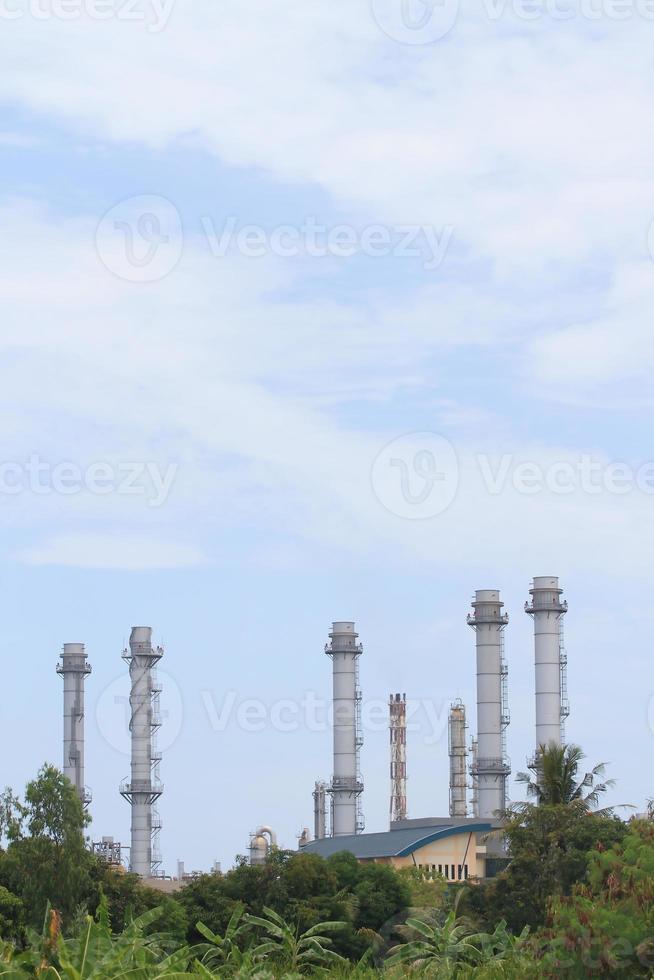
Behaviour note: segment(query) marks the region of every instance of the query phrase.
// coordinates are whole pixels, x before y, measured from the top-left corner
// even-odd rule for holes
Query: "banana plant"
[[[292,926],[271,908],[264,907],[262,917],[247,914],[244,918],[247,923],[262,929],[267,938],[252,950],[252,955],[257,959],[269,956],[288,973],[304,973],[329,964],[344,963],[343,957],[330,948],[333,939],[327,934],[337,932],[347,927],[347,923],[340,921],[327,921],[318,923],[301,934],[298,926]]]

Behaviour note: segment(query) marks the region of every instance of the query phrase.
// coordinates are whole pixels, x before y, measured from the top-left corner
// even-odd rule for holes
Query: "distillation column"
[[[565,680],[565,660],[562,654],[562,618],[567,611],[567,602],[561,599],[562,590],[559,586],[558,577],[534,577],[530,590],[531,602],[524,603],[526,613],[533,616],[535,641],[536,744],[536,750],[552,743],[560,746],[563,742],[563,724],[568,713],[567,698],[562,697],[562,684]]]
[[[84,807],[90,803],[91,796],[84,783],[84,684],[87,675],[91,673],[91,665],[87,662],[84,643],[69,643],[64,645],[60,663],[57,664],[56,670],[63,677],[64,689],[63,714],[63,772],[75,787]]]
[[[449,716],[449,748],[450,770],[449,812],[451,817],[464,819],[467,815],[467,782],[466,761],[467,757],[466,738],[466,711],[462,700],[457,700],[451,706]]]
[[[363,649],[357,642],[358,635],[353,622],[334,622],[330,634],[331,643],[326,645],[325,652],[332,660],[333,668],[333,778],[328,791],[332,799],[332,836],[356,834],[363,829],[363,820],[358,801],[363,789],[359,763],[359,751],[362,741],[359,719],[360,695],[358,684],[358,661]]]
[[[390,695],[389,706],[390,760],[391,793],[390,804],[390,823],[407,819],[407,803],[406,780],[407,776],[406,759],[406,694],[401,694]]]
[[[321,839],[327,837],[327,804],[326,800],[327,784],[323,781],[317,781],[313,792],[314,810],[314,839]]]
[[[158,756],[153,746],[154,734],[160,723],[153,704],[157,702],[159,688],[153,679],[153,669],[163,655],[163,648],[152,646],[152,629],[148,627],[134,627],[131,632],[128,650],[123,651],[123,659],[129,663],[131,686],[130,700],[131,718],[131,779],[121,784],[121,794],[131,806],[131,837],[130,870],[144,877],[150,877],[159,863],[158,855],[153,854],[153,838],[158,832],[160,825],[157,818],[153,819],[154,804],[163,791],[158,772]]]
[[[467,622],[476,632],[477,688],[477,754],[476,771],[478,815],[482,818],[492,817],[506,807],[506,782],[510,769],[505,751],[505,730],[508,723],[508,707],[506,703],[506,667],[503,654],[503,632],[508,622],[508,615],[502,612],[503,604],[498,590],[478,590],[472,603],[474,612],[467,617]]]

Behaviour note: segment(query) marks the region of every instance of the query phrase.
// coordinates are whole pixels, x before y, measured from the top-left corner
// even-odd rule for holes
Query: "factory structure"
[[[148,627],[132,627],[129,645],[121,655],[129,666],[130,684],[130,710],[131,764],[130,776],[120,784],[120,794],[129,803],[131,810],[130,846],[124,846],[109,835],[92,843],[92,850],[110,865],[124,869],[126,862],[130,870],[149,880],[161,877],[161,857],[158,844],[161,823],[156,804],[163,791],[159,769],[161,757],[156,744],[156,733],[161,724],[159,702],[161,689],[157,679],[156,666],[163,655],[163,648],[152,645],[152,629]],[[73,784],[85,808],[91,803],[91,794],[84,782],[84,683],[92,668],[86,658],[85,646],[81,643],[68,643],[63,646],[61,660],[56,669],[64,681],[63,715],[63,773]]]
[[[334,733],[333,775],[331,784],[318,782],[314,791],[314,840],[305,831],[300,839],[301,850],[327,856],[346,849],[359,860],[390,864],[396,867],[413,866],[451,881],[487,877],[503,866],[505,861],[501,833],[501,816],[508,803],[508,778],[512,770],[507,749],[507,732],[510,721],[505,636],[509,621],[498,589],[477,590],[467,620],[475,635],[476,691],[476,731],[469,744],[466,706],[460,699],[452,702],[448,714],[449,816],[408,819],[407,786],[406,695],[392,694],[389,701],[390,783],[390,824],[387,832],[363,834],[363,821],[356,818],[363,788],[357,749],[362,740],[357,725],[357,705],[361,698],[356,663],[361,647],[357,647],[354,623],[334,623],[331,638],[339,637],[338,649],[350,648],[351,663],[334,663]],[[534,620],[535,736],[531,765],[537,764],[539,753],[545,746],[565,744],[565,720],[569,713],[566,678],[566,659],[562,624],[567,608],[557,577],[535,577],[524,609]],[[349,806],[346,819],[332,810],[331,831],[327,833],[323,793],[337,794],[340,806]],[[353,791],[341,801],[344,786]],[[352,636],[350,645],[340,638]]]
[[[156,804],[163,792],[159,767],[161,756],[156,747],[156,734],[161,724],[159,708],[160,689],[156,676],[156,667],[163,655],[163,648],[152,646],[152,629],[148,627],[134,627],[131,632],[129,646],[123,653],[123,659],[128,663],[131,685],[130,698],[131,766],[130,778],[121,783],[120,792],[131,808],[130,870],[144,877],[156,877],[161,865],[161,857],[158,844],[161,824]]]
[[[300,850],[325,856],[347,850],[361,860],[416,867],[454,881],[489,876],[503,861],[500,818],[508,803],[507,785],[511,767],[507,751],[507,730],[510,722],[505,637],[509,621],[498,589],[486,589],[475,592],[467,622],[475,634],[476,693],[475,731],[469,740],[469,714],[460,698],[451,702],[448,715],[449,809],[448,816],[409,818],[408,793],[407,694],[392,693],[388,702],[389,762],[389,830],[366,834],[362,804],[364,788],[360,757],[363,740],[359,663],[364,650],[353,620],[334,621],[324,650],[332,666],[332,778],[315,780],[313,792],[313,833],[307,828],[298,834]],[[92,843],[93,851],[110,865],[132,871],[153,883],[171,881],[163,872],[159,841],[161,825],[157,804],[163,794],[157,736],[161,724],[157,667],[165,651],[153,643],[151,627],[134,627],[122,656],[130,671],[130,772],[118,790],[130,807],[130,844],[124,845],[109,836]],[[565,722],[569,714],[563,620],[568,608],[557,577],[534,577],[524,609],[534,623],[535,729],[532,767],[544,746],[565,744]],[[91,669],[83,643],[65,643],[56,669],[63,679],[63,770],[86,808],[92,801],[85,780],[84,755],[84,688]],[[264,864],[277,845],[277,835],[271,826],[261,825],[250,833],[249,860],[252,865]],[[176,888],[192,877],[178,861]]]

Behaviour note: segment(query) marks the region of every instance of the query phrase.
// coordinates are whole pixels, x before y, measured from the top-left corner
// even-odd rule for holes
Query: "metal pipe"
[[[466,740],[466,710],[462,700],[457,700],[451,706],[449,716],[449,743],[450,777],[449,810],[451,818],[465,818],[467,814],[467,787],[466,764],[467,755]]]
[[[567,602],[561,599],[562,590],[559,586],[559,578],[552,576],[534,577],[530,591],[531,603],[525,603],[525,612],[534,618],[535,665],[536,735],[536,750],[551,744],[561,745],[563,741],[562,728],[568,710],[562,699],[562,674],[564,667],[562,660],[562,618],[568,610]]]
[[[63,772],[74,786],[84,806],[90,803],[91,795],[84,783],[85,776],[84,765],[84,683],[87,675],[91,673],[91,665],[87,662],[84,643],[68,643],[63,646],[61,660],[56,669],[63,678]]]
[[[503,613],[499,590],[478,590],[472,604],[475,611],[467,616],[467,622],[476,632],[477,686],[477,745],[478,754],[476,766],[478,809],[480,818],[491,817],[506,807],[506,780],[510,770],[504,747],[504,731],[508,722],[508,713],[503,692],[503,678],[506,671],[503,654],[503,632],[508,622],[508,615]]]
[[[362,652],[362,646],[356,642],[358,637],[354,622],[334,622],[330,634],[331,643],[325,646],[325,653],[332,659],[333,669],[333,776],[329,792],[332,798],[332,836],[349,835],[359,832],[363,825],[359,807],[359,797],[364,789],[359,768],[359,749],[362,741],[358,717],[360,694],[358,687],[358,659]]]

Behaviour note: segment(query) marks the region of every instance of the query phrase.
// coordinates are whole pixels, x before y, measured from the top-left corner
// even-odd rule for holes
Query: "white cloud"
[[[175,541],[122,532],[114,534],[83,532],[58,535],[48,538],[43,542],[18,552],[15,557],[22,563],[39,566],[51,565],[97,569],[111,569],[133,571],[187,568],[201,565],[206,559],[197,547]]]
[[[606,398],[606,389],[619,391],[618,399],[625,405],[632,401],[652,401],[649,391],[649,380],[654,369],[654,346],[652,342],[651,313],[654,300],[654,262],[650,260],[638,263],[624,264],[617,269],[614,281],[606,297],[606,312],[595,318],[548,333],[534,341],[530,349],[530,365],[532,374],[548,394],[571,401],[591,401]]]
[[[277,0],[205,2],[178,0],[166,30],[150,35],[142,24],[110,20],[103,23],[20,20],[5,25],[0,43],[10,97],[26,106],[55,115],[104,139],[141,142],[157,148],[191,136],[229,164],[260,168],[280,179],[319,184],[346,206],[385,221],[422,221],[454,225],[458,239],[503,269],[544,270],[546,264],[641,247],[643,221],[654,213],[654,180],[648,175],[653,145],[648,121],[654,75],[649,64],[649,34],[639,17],[623,22],[519,23],[507,16],[493,22],[480,4],[465,3],[453,34],[438,44],[413,49],[389,40],[376,25],[368,2],[345,0],[314,6]]]
[[[2,500],[5,526],[35,526],[46,542],[22,554],[29,561],[128,567],[132,561],[193,563],[200,558],[192,545],[176,546],[191,526],[212,558],[232,528],[256,528],[259,539],[252,558],[263,555],[280,527],[298,548],[297,560],[317,546],[377,560],[390,553],[396,561],[443,564],[481,562],[510,565],[523,559],[526,532],[532,552],[582,564],[594,555],[599,525],[614,568],[639,566],[649,552],[644,543],[651,501],[646,494],[631,493],[629,505],[617,494],[563,496],[544,490],[535,496],[517,492],[510,482],[496,495],[479,478],[479,453],[513,453],[513,465],[578,460],[574,448],[524,440],[508,418],[439,397],[436,378],[448,372],[439,363],[448,351],[477,349],[476,371],[486,372],[490,339],[516,341],[501,321],[515,322],[508,300],[488,310],[462,286],[416,296],[408,309],[380,309],[374,316],[356,306],[284,299],[291,275],[281,259],[257,261],[236,256],[217,263],[195,242],[189,242],[178,271],[150,286],[123,282],[107,273],[93,252],[92,221],[50,221],[30,207],[20,206],[1,215],[8,234],[1,291],[5,312],[0,333],[0,348],[10,365],[2,391],[5,423],[2,461],[22,460],[32,451],[54,462],[157,461],[161,469],[175,463],[179,473],[163,505],[151,510],[146,497],[117,493],[107,496],[22,493]],[[424,400],[420,416],[454,441],[461,468],[460,488],[452,507],[432,521],[410,522],[388,513],[371,488],[371,465],[385,443],[411,428],[390,410],[384,424],[376,414],[356,425],[337,399],[359,401],[382,391],[391,406],[406,395],[407,386]],[[125,550],[116,540],[141,541],[150,546]],[[476,310],[471,323],[462,318],[462,310]],[[42,304],[52,287],[56,302]],[[414,454],[404,460],[411,471]]]

